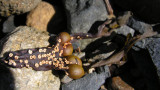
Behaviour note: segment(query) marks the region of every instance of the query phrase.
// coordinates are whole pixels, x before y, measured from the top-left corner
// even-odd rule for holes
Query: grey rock
[[[107,17],[107,12],[104,1],[102,0],[63,0],[65,8],[66,8],[67,17],[68,21],[68,29],[71,30],[71,33],[87,33],[91,27],[93,23],[95,23],[97,21],[104,21]]]
[[[3,16],[10,16],[12,14],[18,14],[25,13],[30,11],[37,6],[37,4],[42,0],[0,0],[0,15]]]
[[[155,38],[151,40],[147,46],[146,46],[149,51],[151,57],[153,61],[153,62],[157,68],[157,72],[159,77],[160,77],[160,38]]]
[[[131,28],[126,25],[121,26],[118,30],[117,28],[117,33],[120,34],[127,36],[129,33],[133,36],[135,31],[133,31],[135,30]]]
[[[14,16],[13,15],[9,17],[8,18],[3,24],[3,30],[2,28],[3,33],[8,33],[14,30],[16,27],[14,24]]]
[[[150,42],[154,39],[152,38],[144,38],[146,39],[142,39],[142,40],[135,43],[135,46],[140,48],[144,48],[142,49],[146,48],[147,45],[151,43]]]
[[[94,72],[90,74],[88,74],[82,78],[77,80],[74,80],[66,84],[62,85],[62,90],[97,90],[99,89],[101,85],[105,83],[106,78],[110,77],[110,74],[108,66],[105,66],[103,69],[99,70],[99,73]]]
[[[142,34],[143,33],[150,28],[152,28],[151,25],[145,23],[137,20],[132,17],[131,16],[127,24],[129,26],[135,30],[141,33]]]
[[[135,19],[132,17],[131,16],[127,24],[127,25],[132,28],[136,31],[142,34],[148,30],[152,28],[152,25],[145,23],[141,21],[139,21]],[[144,48],[146,48],[147,45],[150,44],[151,40],[152,42],[154,38],[146,38],[140,41],[135,43],[136,48],[135,46],[134,49],[138,49],[137,50],[139,49],[137,48],[136,47]],[[157,35],[153,37],[158,37],[158,35]]]

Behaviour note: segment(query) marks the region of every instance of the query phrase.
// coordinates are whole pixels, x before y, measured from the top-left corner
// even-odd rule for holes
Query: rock
[[[137,20],[132,17],[131,17],[128,22],[127,25],[134,29],[135,30],[141,33],[141,34],[145,32],[149,29],[152,28],[151,25],[148,24]]]
[[[146,38],[146,39],[142,39],[142,40],[135,43],[135,45],[133,46],[133,47],[136,50],[137,49],[137,50],[140,50],[138,48],[143,48],[143,49],[146,48],[147,45],[150,43],[150,41],[152,41],[153,40],[153,38]],[[135,48],[134,46],[136,46]],[[137,48],[136,48],[137,47]]]
[[[0,14],[1,16],[5,16],[6,17],[11,15],[12,14],[19,14],[28,12],[37,6],[37,4],[42,0],[0,0]]]
[[[53,74],[51,70],[47,71],[35,71],[31,69],[25,68],[20,69],[18,68],[11,68],[11,67],[9,68],[14,78],[15,88],[16,90],[27,89],[27,90],[30,89],[39,90],[37,89],[48,90],[59,90],[60,86],[60,82],[59,78],[54,75]],[[49,45],[48,38],[49,40],[48,32],[40,31],[30,27],[25,26],[21,26],[19,27],[18,27],[7,37],[8,39],[4,45],[3,44],[3,48],[1,54],[0,53],[1,57],[2,57],[4,53],[10,51],[14,51],[22,49],[34,48],[43,47],[47,47]]]
[[[158,76],[160,77],[160,59],[159,61],[160,55],[160,50],[159,52],[160,48],[160,45],[159,47],[160,43],[160,38],[155,38],[151,40],[146,46],[149,51],[151,57],[153,61],[153,62],[155,65],[157,69]]]
[[[142,34],[148,30],[152,28],[152,26],[151,25],[137,20],[132,17],[131,17],[128,22],[127,25],[132,28],[136,31]],[[146,44],[147,46],[151,40],[152,42],[153,38],[147,38],[145,39],[144,39],[140,41],[135,43],[135,46],[142,48],[146,48]],[[159,35],[154,36],[157,37],[159,37]],[[136,47],[133,48],[138,50],[138,48],[134,48]]]
[[[10,16],[9,16],[7,20],[3,23],[3,30],[2,28],[3,33],[8,33],[14,30],[16,27],[14,23],[14,16],[12,15]]]
[[[129,85],[125,82],[118,76],[117,77],[113,77],[112,80],[112,85],[111,85],[113,89],[114,90],[134,90],[134,88]]]
[[[134,29],[131,28],[126,25],[121,26],[118,30],[117,28],[117,33],[120,34],[127,36],[129,33],[133,36],[134,36],[134,31],[135,33]]]
[[[143,34],[144,32],[146,32],[148,29],[152,29],[153,30],[153,29],[156,29],[156,30],[153,31],[159,31],[158,27],[159,28],[159,24],[152,25],[152,24],[147,24],[147,23],[141,21],[139,21],[132,17],[131,16],[127,24],[129,27],[133,28],[135,31],[138,31],[139,33]],[[157,35],[153,37],[160,37],[160,34]],[[157,27],[156,26],[157,26]],[[158,30],[157,29],[158,29]]]
[[[54,15],[55,14],[55,10],[53,6],[50,4],[46,2],[43,1],[39,3],[37,7],[28,14],[26,23],[28,27],[29,26],[33,27],[39,30],[46,31],[47,31],[47,27],[49,22]]]
[[[111,76],[110,75],[110,74],[108,66],[106,66],[105,65],[104,70],[100,70],[99,73],[94,72],[90,74],[88,74],[82,78],[80,79],[74,80],[66,84],[63,84],[62,86],[62,90],[98,90],[101,86],[101,85],[105,83],[105,79]]]
[[[107,12],[104,1],[102,0],[63,0],[67,15],[68,23],[68,29],[71,30],[71,33],[81,33],[79,32],[87,33],[91,27],[93,23],[95,23],[97,21],[102,21],[106,20],[107,16]]]

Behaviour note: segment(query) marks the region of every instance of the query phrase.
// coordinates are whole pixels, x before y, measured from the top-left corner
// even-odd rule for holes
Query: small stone
[[[135,33],[134,29],[131,28],[126,25],[121,26],[118,30],[117,28],[117,33],[120,34],[127,36],[128,34],[132,34],[130,35],[134,36],[134,31]]]
[[[39,30],[46,31],[47,31],[48,24],[51,19],[54,15],[55,14],[55,10],[53,6],[50,4],[46,2],[43,1],[39,3],[37,7],[28,14],[26,23],[27,25],[28,26],[33,27]]]
[[[152,28],[151,25],[148,24],[141,21],[139,21],[135,19],[132,17],[131,16],[127,24],[129,26],[132,28],[135,28],[133,29],[141,33],[142,34],[148,30],[148,29]]]
[[[112,80],[112,85],[111,85],[113,89],[114,90],[134,90],[134,88],[129,85],[122,80],[118,75],[117,77],[113,77]]]

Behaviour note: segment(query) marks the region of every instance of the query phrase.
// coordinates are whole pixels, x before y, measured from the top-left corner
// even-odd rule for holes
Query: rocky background
[[[51,43],[53,43],[49,41],[51,35],[56,35],[61,32],[64,31],[71,33],[91,33],[96,34],[98,26],[102,24],[109,16],[105,5],[104,0],[0,0],[0,40],[0,56],[2,57],[5,52],[18,50],[23,49],[42,47],[47,47]],[[37,90],[132,90],[136,89],[140,90],[144,89],[151,90],[159,90],[160,88],[159,84],[160,70],[160,59],[159,61],[160,53],[160,45],[159,47],[160,40],[158,35],[153,37],[147,38],[135,44],[128,54],[128,61],[123,66],[119,67],[117,65],[113,65],[96,68],[95,70],[90,72],[80,79],[74,80],[65,75],[63,71],[57,71],[53,70],[47,71],[35,71],[27,68],[19,69],[7,67],[3,65],[0,65],[0,90],[26,90],[30,89]],[[96,60],[100,60],[105,59],[116,50],[120,50],[124,45],[127,34],[131,33],[133,36],[137,34],[142,34],[146,31],[151,28],[153,24],[148,24],[142,20],[137,19],[133,14],[131,16],[128,12],[114,8],[116,13],[117,19],[120,22],[126,23],[117,28],[115,33],[109,37],[105,37],[96,39],[81,40],[73,43],[75,50],[79,46],[83,52],[75,53],[74,54],[81,58],[85,65],[90,64],[89,62],[96,62]]]

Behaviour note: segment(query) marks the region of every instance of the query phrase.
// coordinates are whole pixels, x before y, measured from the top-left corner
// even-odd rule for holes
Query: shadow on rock
[[[14,90],[15,86],[14,78],[10,70],[8,70],[10,69],[5,66],[6,65],[0,64],[0,78],[1,76],[0,83],[0,90]]]

